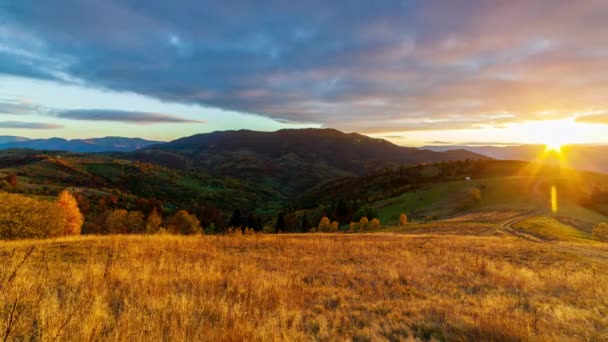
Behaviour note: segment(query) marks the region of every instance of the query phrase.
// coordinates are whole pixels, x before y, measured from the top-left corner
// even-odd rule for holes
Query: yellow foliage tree
[[[377,218],[373,218],[369,225],[371,229],[377,229],[379,228],[381,224],[379,219]]]
[[[153,209],[148,216],[146,222],[146,232],[149,233],[154,233],[158,232],[162,223],[162,218],[161,216],[156,209],[157,208],[153,208]]]
[[[358,228],[358,224],[356,222],[352,222],[352,220],[349,225],[349,230],[352,231],[357,230]]]
[[[317,230],[317,232],[326,232],[330,231],[330,225],[331,225],[330,221],[328,217],[323,217],[320,221]]]
[[[337,221],[333,221],[332,223],[331,221],[330,230],[332,232],[337,232],[339,229],[339,222]]]
[[[84,217],[80,211],[76,200],[72,194],[66,190],[63,190],[59,195],[57,200],[57,204],[63,211],[65,213],[66,221],[62,234],[63,235],[80,235],[82,226],[84,221]]]
[[[408,223],[408,219],[406,214],[404,213],[402,213],[399,218],[399,225],[406,225]]]
[[[367,217],[362,217],[359,222],[359,229],[362,230],[367,230],[369,225],[369,221]]]
[[[66,224],[66,216],[64,211],[59,206],[52,202],[40,200],[22,195],[0,192],[0,239],[46,238],[60,236],[64,231]]]

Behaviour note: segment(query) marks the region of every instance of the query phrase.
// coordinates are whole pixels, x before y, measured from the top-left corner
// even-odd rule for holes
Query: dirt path
[[[544,241],[532,235],[523,232],[513,227],[515,224],[532,217],[536,214],[533,212],[528,212],[523,214],[515,216],[503,222],[499,226],[498,231],[510,235],[516,236],[523,239],[530,241],[537,242],[541,242]]]

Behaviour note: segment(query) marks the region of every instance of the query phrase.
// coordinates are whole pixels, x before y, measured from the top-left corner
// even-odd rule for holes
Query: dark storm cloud
[[[123,122],[145,124],[168,123],[204,123],[204,121],[191,120],[182,118],[167,114],[131,111],[111,110],[92,109],[88,110],[72,110],[60,111],[55,114],[57,117],[67,119],[91,121],[106,121]]]
[[[170,101],[199,104],[260,114],[284,121],[317,122],[330,126],[367,132],[430,129],[459,129],[519,120],[562,117],[605,106],[604,95],[608,89],[608,1],[589,0],[583,6],[575,2],[533,1],[381,1],[271,1],[203,2],[192,0],[179,2],[111,0],[0,1],[0,72],[34,78],[58,80],[117,90],[131,91]]]
[[[10,121],[0,121],[0,128],[13,129],[59,129],[64,127],[62,125],[46,123],[34,122]]]

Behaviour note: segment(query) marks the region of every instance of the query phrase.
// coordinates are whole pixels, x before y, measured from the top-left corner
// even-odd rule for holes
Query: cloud
[[[27,115],[28,114],[34,114],[38,110],[39,106],[35,104],[25,101],[14,100],[12,101],[0,102],[0,115],[5,114],[15,114],[19,115],[23,114]]]
[[[190,120],[167,114],[132,111],[111,110],[95,109],[89,109],[85,110],[72,110],[58,111],[55,115],[60,118],[76,120],[95,121],[106,121],[123,122],[145,124],[168,123],[205,123],[204,121]]]
[[[608,125],[608,113],[604,113],[600,114],[586,115],[577,117],[576,121],[578,122],[594,124],[601,124]]]
[[[56,124],[45,123],[35,122],[10,121],[0,121],[0,128],[15,129],[60,129],[64,127],[64,126]]]
[[[303,1],[296,4],[277,0],[266,1],[263,5],[248,1],[210,2],[201,7],[199,0],[185,0],[176,5],[160,0],[147,1],[145,6],[134,6],[127,0],[103,1],[58,0],[51,2],[6,1],[0,7],[0,73],[137,93],[169,101],[198,104],[258,114],[289,122],[312,122],[343,129],[367,132],[469,128],[542,118],[558,118],[606,106],[604,98],[608,88],[608,20],[608,1],[546,3],[541,1],[498,2],[470,1],[386,1],[376,4],[365,1]],[[509,117],[495,118],[506,113]]]

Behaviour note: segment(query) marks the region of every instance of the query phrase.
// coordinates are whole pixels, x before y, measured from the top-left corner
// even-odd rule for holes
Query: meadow
[[[608,245],[596,242],[581,243],[558,241],[533,242],[511,236],[475,236],[376,233],[372,234],[326,234],[179,236],[161,235],[139,236],[82,236],[43,240],[0,241],[0,337],[4,340],[85,340],[211,340],[234,341],[380,340],[399,341],[417,340],[540,341],[596,341],[608,339]]]

